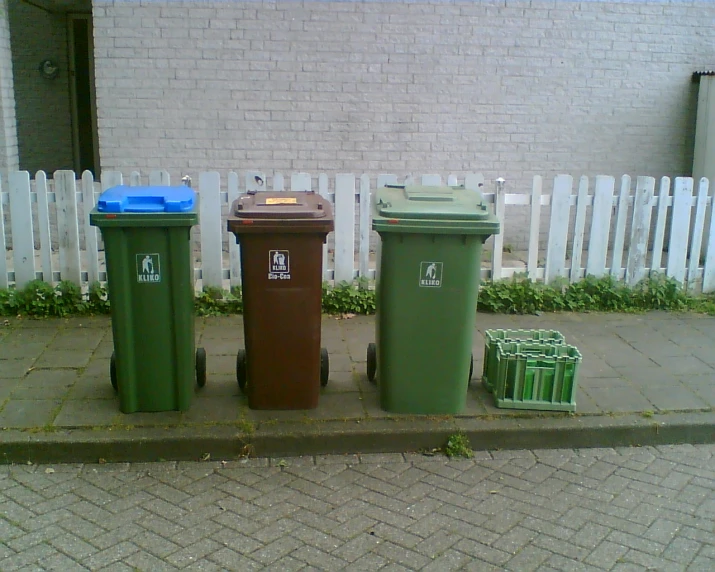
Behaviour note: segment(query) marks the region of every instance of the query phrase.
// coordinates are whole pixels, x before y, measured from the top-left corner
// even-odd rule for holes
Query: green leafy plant
[[[87,297],[87,309],[89,313],[96,314],[110,314],[110,305],[107,288],[103,286],[98,282],[93,282],[89,287]]]
[[[18,302],[17,307],[18,313],[32,316],[45,317],[53,315],[54,301],[54,290],[51,285],[39,280],[34,280],[27,284],[25,288],[17,294],[17,298]]]
[[[376,302],[375,291],[370,289],[367,280],[363,279],[353,283],[342,282],[332,288],[325,282],[322,291],[322,307],[324,312],[331,314],[341,314],[345,313],[360,314],[374,314],[376,310]]]
[[[18,314],[18,308],[19,302],[18,291],[13,288],[0,290],[0,315],[7,316]]]
[[[195,310],[197,315],[202,316],[212,316],[230,314],[241,314],[243,310],[242,293],[240,287],[233,288],[230,292],[214,287],[205,287],[201,293],[195,299]]]
[[[479,294],[478,309],[485,312],[515,314],[532,314],[536,312],[571,311],[586,312],[590,311],[627,312],[650,310],[681,310],[691,307],[699,307],[706,310],[711,307],[704,303],[695,304],[685,293],[679,283],[670,278],[654,274],[642,280],[636,287],[631,289],[624,283],[609,276],[598,278],[590,276],[572,284],[562,279],[554,281],[551,285],[536,282],[522,275],[516,275],[510,279],[483,284]]]
[[[444,452],[447,457],[460,457],[469,458],[473,457],[473,452],[468,437],[461,433],[457,433],[450,436],[444,448]]]
[[[715,295],[688,296],[676,281],[661,275],[650,275],[632,289],[609,276],[601,278],[589,276],[573,284],[561,278],[549,285],[533,281],[522,275],[516,275],[510,279],[482,284],[479,296],[478,309],[485,312],[515,314],[532,314],[538,312],[569,311],[587,312],[592,311],[629,312],[650,310],[691,311],[715,315]],[[59,317],[72,315],[107,314],[111,311],[107,287],[95,281],[84,294],[79,287],[66,280],[54,287],[36,279],[20,290],[13,288],[0,290],[0,316],[22,315],[38,317]],[[364,278],[354,283],[342,282],[333,287],[324,282],[322,289],[322,310],[330,314],[373,314],[376,310],[376,293]],[[228,291],[217,288],[208,287],[196,296],[194,306],[197,316],[238,314],[243,312],[243,301],[240,286]]]

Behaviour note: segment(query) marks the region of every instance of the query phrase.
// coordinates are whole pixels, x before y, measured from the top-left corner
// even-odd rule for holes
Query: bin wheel
[[[375,383],[377,367],[376,343],[369,343],[367,347],[367,375],[368,379],[371,383]]]
[[[115,352],[112,353],[110,360],[110,378],[111,384],[114,390],[114,391],[118,391],[117,373],[116,364]]]
[[[472,374],[473,376],[474,363],[473,352],[470,356],[470,365],[469,372],[468,385],[471,384]]]
[[[329,378],[329,356],[328,352],[326,348],[321,348],[320,353],[320,383],[322,387],[327,386]]]
[[[196,379],[198,387],[201,388],[205,386],[207,379],[207,373],[206,352],[204,348],[196,348]]]
[[[242,393],[245,393],[247,376],[246,373],[246,352],[244,349],[240,349],[237,354],[236,365],[236,375],[239,388]]]

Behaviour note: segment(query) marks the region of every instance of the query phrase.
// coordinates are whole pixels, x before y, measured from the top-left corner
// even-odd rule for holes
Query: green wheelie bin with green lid
[[[100,195],[97,206],[90,214],[90,223],[100,228],[104,240],[114,348],[110,363],[110,376],[112,384],[119,394],[121,411],[125,413],[187,410],[190,406],[196,382],[200,388],[206,383],[206,354],[202,347],[195,350],[194,303],[194,285],[190,235],[191,227],[198,223],[194,191],[188,187],[141,187],[115,186]]]
[[[490,236],[499,232],[499,223],[483,200],[481,193],[461,186],[409,186],[389,185],[376,190],[373,200],[372,228],[380,234],[376,283],[376,343],[368,346],[367,358],[368,378],[378,383],[381,407],[390,412],[421,414],[456,414],[463,410],[472,369],[472,347],[483,243]]]

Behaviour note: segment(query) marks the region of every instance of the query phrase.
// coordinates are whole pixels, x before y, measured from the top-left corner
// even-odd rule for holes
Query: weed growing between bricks
[[[597,278],[590,276],[572,284],[564,279],[548,285],[518,275],[509,279],[493,282],[486,282],[481,285],[477,310],[483,312],[507,314],[537,314],[543,312],[641,312],[650,310],[689,311],[715,315],[715,295],[692,296],[685,292],[679,283],[662,275],[649,276],[632,288],[610,277]],[[36,279],[20,290],[12,288],[0,290],[0,316],[59,317],[110,314],[110,302],[106,287],[95,281],[85,292],[69,281],[63,281],[54,286]],[[374,314],[376,309],[375,289],[367,280],[362,279],[354,283],[343,282],[334,286],[324,283],[322,289],[322,308],[326,314]],[[244,310],[240,287],[228,291],[207,286],[195,299],[195,313],[200,316],[214,316],[240,314]]]

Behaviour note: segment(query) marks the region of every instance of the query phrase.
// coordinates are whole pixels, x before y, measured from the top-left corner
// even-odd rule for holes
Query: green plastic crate
[[[497,351],[497,347],[500,342],[536,341],[541,343],[560,344],[565,343],[564,336],[559,332],[555,330],[533,329],[493,329],[484,331],[485,342],[482,381],[485,387],[490,393],[494,392],[494,384],[491,379],[496,373]]]
[[[494,395],[497,407],[502,408],[559,411],[576,411],[575,396],[579,369],[582,357],[577,348],[571,345],[536,342],[498,342],[497,347],[496,375]]]

